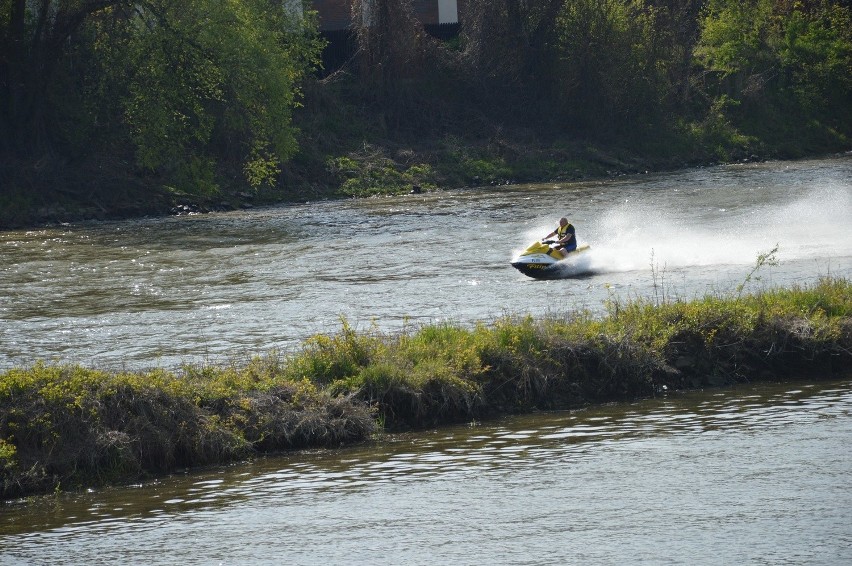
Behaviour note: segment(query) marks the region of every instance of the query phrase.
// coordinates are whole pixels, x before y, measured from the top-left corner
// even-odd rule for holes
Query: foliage
[[[15,458],[17,450],[13,444],[4,439],[0,438],[0,470],[13,469],[16,465],[16,458]]]
[[[325,69],[322,79],[311,76],[322,50],[315,13],[308,11],[300,23],[279,3],[266,0],[4,1],[0,13],[0,180],[9,190],[0,195],[0,221],[24,223],[29,210],[59,221],[68,214],[49,213],[64,203],[78,206],[78,216],[165,212],[179,199],[212,206],[236,206],[240,198],[277,199],[313,194],[358,196],[428,187],[561,179],[759,157],[791,157],[848,149],[852,131],[852,10],[844,1],[626,0],[473,0],[459,4],[460,37],[447,43],[426,34],[409,0],[352,2],[358,53],[340,69]],[[583,149],[590,144],[631,158],[605,166]]]
[[[584,129],[591,130],[601,129],[610,130],[634,129],[641,125],[641,120],[653,117],[653,110],[660,104],[662,93],[660,65],[666,63],[658,58],[658,54],[650,52],[656,25],[656,11],[639,2],[576,0],[566,3],[557,23],[559,36],[559,61],[555,70],[553,84],[558,86],[557,95],[565,119]]]
[[[716,0],[709,3],[701,23],[701,36],[695,51],[696,59],[707,71],[706,94],[714,100],[713,107],[719,107],[719,101],[726,101],[724,114],[739,123],[741,127],[767,137],[800,136],[799,144],[815,145],[812,151],[848,140],[852,103],[852,12],[848,6],[827,0],[805,3],[782,3],[765,0],[742,2]],[[776,124],[786,124],[789,130],[778,134]]]
[[[424,190],[435,189],[435,177],[430,165],[421,163],[404,166],[387,157],[381,149],[365,145],[361,151],[351,153],[347,156],[329,158],[327,167],[330,173],[340,181],[340,193],[349,196],[362,197],[380,194],[397,194],[411,191],[416,186]]]
[[[242,163],[245,180],[253,187],[273,183],[282,165],[296,150],[295,132],[291,124],[291,112],[299,97],[299,83],[309,65],[314,64],[318,56],[318,46],[309,29],[303,29],[281,7],[263,0],[244,0],[240,2],[212,2],[205,0],[177,3],[170,0],[145,3],[125,24],[135,29],[147,29],[147,33],[131,35],[124,52],[126,65],[137,71],[128,85],[125,114],[135,144],[140,165],[153,170],[174,171],[176,181],[184,192],[214,191],[215,156],[220,160],[237,160]]]
[[[470,77],[486,88],[498,88],[512,100],[519,95],[527,101],[535,99],[538,92],[552,76],[548,67],[552,62],[552,53],[549,47],[556,34],[554,23],[564,1],[558,0],[531,0],[527,2],[515,2],[511,0],[470,0],[460,7],[460,17],[464,42],[463,62]]]
[[[223,173],[240,172],[245,184],[255,188],[275,183],[284,163],[297,151],[296,132],[292,124],[292,109],[299,104],[301,84],[307,72],[318,63],[321,46],[312,12],[300,19],[279,4],[265,0],[216,1],[212,0],[147,0],[143,2],[16,2],[12,21],[0,20],[0,41],[9,46],[25,45],[25,49],[13,49],[0,65],[0,74],[16,80],[2,82],[0,120],[21,142],[5,152],[55,161],[66,155],[85,161],[94,159],[94,148],[125,159],[125,147],[135,148],[135,165],[148,175],[155,175],[182,193],[209,194],[219,191]],[[25,103],[28,111],[14,110]]]

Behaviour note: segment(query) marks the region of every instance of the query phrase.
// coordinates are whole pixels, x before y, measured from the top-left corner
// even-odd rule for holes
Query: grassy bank
[[[0,374],[0,491],[3,499],[54,490],[132,481],[190,467],[218,463],[295,448],[337,446],[369,439],[377,431],[419,428],[532,410],[573,408],[595,403],[647,397],[673,391],[759,380],[816,379],[848,375],[852,368],[852,282],[827,278],[809,287],[765,291],[751,296],[715,297],[655,305],[645,301],[611,302],[604,318],[577,312],[564,317],[506,318],[469,328],[446,324],[427,326],[392,335],[353,329],[345,322],[337,335],[318,335],[306,341],[300,351],[286,356],[269,355],[239,366],[189,367],[176,371],[113,373],[83,367],[36,365]]]
[[[568,182],[735,162],[790,159],[846,153],[850,150],[850,136],[811,120],[805,128],[806,117],[798,115],[775,120],[789,125],[787,129],[738,128],[722,115],[711,115],[702,120],[675,119],[646,130],[623,134],[586,134],[489,115],[457,116],[427,128],[423,116],[411,116],[405,128],[383,108],[363,104],[364,93],[352,92],[350,83],[325,85],[309,84],[305,104],[293,117],[300,132],[298,152],[283,168],[275,183],[251,188],[241,181],[238,172],[221,163],[221,182],[212,191],[180,191],[159,175],[132,165],[133,157],[124,145],[86,155],[73,162],[42,166],[23,161],[0,164],[0,179],[5,186],[0,195],[0,230],[91,220],[105,220],[241,209],[274,204],[409,193],[416,187],[423,191],[532,182]]]
[[[111,159],[103,163],[98,156],[91,156],[91,163],[76,164],[77,169],[56,171],[53,177],[38,180],[39,190],[33,190],[29,179],[11,179],[0,197],[0,230],[91,220],[109,220],[240,209],[284,203],[411,193],[415,186],[424,191],[529,182],[570,181],[607,178],[627,174],[678,169],[691,166],[776,156],[771,152],[726,146],[722,156],[685,133],[651,153],[620,143],[564,138],[543,139],[523,130],[507,129],[503,124],[482,125],[474,135],[461,132],[396,139],[391,132],[370,130],[368,124],[382,121],[382,115],[350,113],[346,107],[329,111],[337,125],[320,136],[306,136],[300,140],[300,152],[284,169],[277,184],[251,188],[237,182],[221,185],[217,191],[203,194],[183,192],[163,186],[161,178],[138,173],[122,159]],[[304,130],[322,125],[313,123],[319,110],[301,118]],[[16,170],[23,176],[28,166],[22,163]],[[828,151],[847,149],[838,143]]]

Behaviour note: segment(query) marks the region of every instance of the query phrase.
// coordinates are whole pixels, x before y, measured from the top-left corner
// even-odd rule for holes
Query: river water
[[[312,334],[338,332],[343,316],[354,328],[393,331],[430,322],[486,323],[504,314],[547,314],[579,309],[603,310],[604,301],[612,297],[691,298],[709,293],[730,293],[745,282],[759,255],[778,247],[777,266],[765,265],[749,280],[746,291],[764,286],[814,282],[820,275],[852,276],[852,154],[834,159],[724,166],[582,183],[512,186],[371,199],[312,203],[231,213],[74,225],[38,230],[0,233],[0,369],[46,360],[113,368],[174,367],[183,363],[221,362],[276,350],[290,351]],[[513,255],[553,229],[560,215],[567,215],[577,228],[578,239],[592,249],[565,267],[570,279],[544,282],[528,279],[508,265]]]
[[[716,167],[583,183],[513,186],[351,201],[321,202],[221,214],[76,225],[0,234],[0,369],[42,360],[127,369],[232,360],[276,349],[290,352],[312,333],[339,331],[343,316],[356,328],[391,332],[429,322],[485,323],[505,314],[553,314],[582,308],[601,313],[608,298],[688,299],[697,296],[813,282],[825,274],[852,278],[852,155],[829,159]],[[635,564],[852,564],[852,382],[757,385],[565,412],[543,413],[390,438],[345,450],[304,452],[171,477],[143,485],[42,498],[0,506],[0,564]],[[566,280],[529,280],[509,266],[510,257],[551,230],[560,215],[568,215],[592,250],[565,266]],[[779,245],[774,258],[749,277],[758,257]]]
[[[145,485],[47,497],[0,508],[0,564],[151,564],[302,564],[306,565],[395,564],[445,565],[450,564],[751,564],[852,564],[852,381],[804,385],[762,384],[591,408],[573,412],[547,412],[396,437],[344,450],[299,453],[171,477]]]

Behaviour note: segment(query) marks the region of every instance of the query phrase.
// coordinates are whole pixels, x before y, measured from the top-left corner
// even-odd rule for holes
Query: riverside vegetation
[[[47,221],[168,213],[174,207],[223,208],[288,199],[381,194],[431,188],[607,175],[717,161],[793,157],[848,149],[852,132],[852,10],[848,1],[722,0],[468,0],[460,5],[461,35],[451,42],[432,39],[416,21],[407,0],[371,0],[369,19],[361,16],[362,0],[353,1],[357,37],[358,55],[340,69],[319,69],[323,44],[311,11],[298,18],[269,0],[35,0],[0,0],[0,229]],[[313,337],[298,354],[266,356],[230,366],[123,372],[37,363],[0,374],[0,496],[4,499],[53,490],[120,482],[292,448],[337,445],[369,439],[374,433],[478,419],[509,412],[563,408],[754,379],[825,377],[850,371],[852,285],[829,277],[811,287],[689,301],[613,301],[604,319],[581,313],[539,320],[507,318],[469,328],[450,325],[426,326],[390,336],[343,326],[338,335]]]
[[[360,13],[367,0],[352,1],[356,53],[343,66],[322,68],[324,43],[313,11],[299,15],[270,0],[85,0],[0,1],[0,228],[79,219],[161,214],[177,210],[223,209],[285,200],[367,195],[512,182],[562,180],[745,159],[788,158],[850,150],[852,131],[852,8],[847,0],[467,0],[459,5],[460,35],[448,41],[431,37],[413,14],[410,0],[369,0],[369,18]]]
[[[268,354],[242,364],[185,367],[178,371],[111,372],[77,366],[36,365],[0,373],[0,492],[3,500],[54,490],[133,481],[191,467],[225,462],[289,449],[338,446],[368,440],[381,431],[416,429],[528,411],[580,408],[589,404],[671,394],[683,390],[758,380],[815,379],[849,376],[852,369],[852,282],[827,276],[809,286],[766,290],[751,295],[711,296],[684,302],[664,295],[653,299],[611,300],[603,318],[579,311],[564,316],[505,318],[471,327],[448,324],[429,325],[393,334],[354,330],[344,321],[337,335],[316,335],[290,355]]]

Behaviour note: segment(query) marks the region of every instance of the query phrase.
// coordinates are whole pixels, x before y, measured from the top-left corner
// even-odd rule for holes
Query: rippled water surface
[[[778,266],[765,265],[750,282],[750,288],[814,281],[820,275],[852,276],[852,155],[833,159],[719,167],[581,183],[513,186],[350,201],[324,202],[222,214],[77,225],[22,232],[0,232],[0,368],[30,364],[39,359],[111,367],[175,366],[185,362],[221,361],[279,349],[290,350],[313,333],[338,331],[343,316],[358,329],[374,325],[387,332],[427,321],[486,322],[507,313],[543,314],[580,308],[599,309],[610,296],[692,296],[730,292],[743,282],[759,256],[779,244]],[[544,236],[564,213],[576,224],[579,239],[592,245],[591,252],[564,266],[569,279],[541,282],[526,278],[508,265],[511,258],[531,241]]]
[[[671,564],[852,564],[852,383],[845,381],[805,385],[757,385],[565,412],[543,413],[390,438],[350,449],[300,453],[160,480],[151,484],[52,497],[0,507],[0,563],[5,564]]]
[[[390,331],[437,320],[469,324],[515,313],[547,314],[582,308],[600,311],[608,297],[688,298],[709,293],[732,293],[748,279],[747,289],[812,282],[824,274],[852,277],[852,155],[833,159],[718,167],[597,182],[502,187],[351,201],[312,203],[224,214],[79,225],[0,234],[0,369],[44,360],[130,368],[225,360],[278,349],[291,350],[312,333],[338,331],[343,316],[356,327]],[[836,382],[811,385],[763,385],[607,406],[569,413],[544,413],[396,437],[341,451],[300,453],[163,479],[151,484],[42,498],[0,506],[0,564],[764,564],[852,564],[852,383]],[[510,257],[549,231],[562,214],[569,216],[592,251],[565,265],[566,280],[530,281],[509,266]],[[758,256],[779,245],[774,260],[749,277]]]

